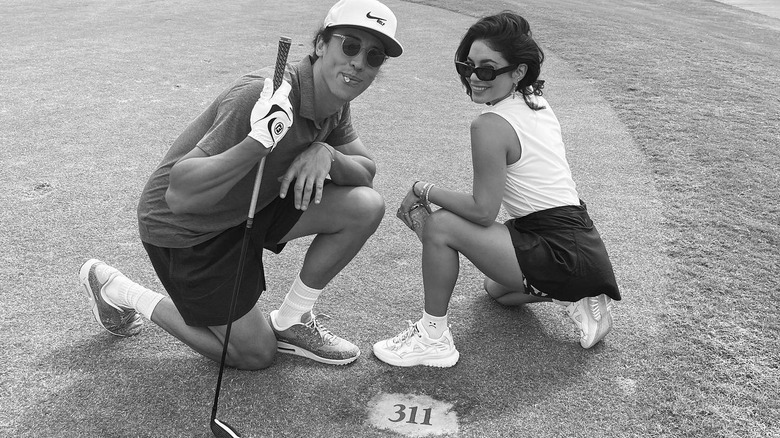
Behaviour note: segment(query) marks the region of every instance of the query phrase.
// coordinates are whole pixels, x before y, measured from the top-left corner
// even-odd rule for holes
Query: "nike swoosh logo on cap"
[[[372,16],[370,10],[366,15],[367,18],[375,20],[381,25],[384,26],[386,21],[386,19],[380,17]]]

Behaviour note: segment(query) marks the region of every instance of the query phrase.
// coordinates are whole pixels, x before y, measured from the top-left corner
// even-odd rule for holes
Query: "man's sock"
[[[120,274],[112,279],[106,286],[104,290],[106,295],[112,303],[120,307],[134,309],[150,320],[153,312],[156,306],[165,296],[144,287],[130,280],[125,276]]]
[[[275,316],[274,322],[275,326],[278,330],[284,330],[297,323],[300,323],[302,315],[311,311],[322,290],[323,289],[315,289],[307,286],[300,280],[300,273],[296,278],[278,311]]]
[[[439,339],[442,335],[448,328],[447,321],[447,315],[439,317],[430,315],[424,311],[423,316],[421,322],[428,335],[432,339]]]

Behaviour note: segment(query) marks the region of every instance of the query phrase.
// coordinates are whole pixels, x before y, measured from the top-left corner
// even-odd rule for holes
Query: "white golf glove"
[[[265,148],[272,150],[275,146],[284,136],[293,123],[292,108],[288,98],[291,86],[287,81],[283,80],[280,86],[272,96],[273,84],[271,78],[266,78],[260,97],[253,108],[250,118],[251,130],[248,135],[262,144]]]

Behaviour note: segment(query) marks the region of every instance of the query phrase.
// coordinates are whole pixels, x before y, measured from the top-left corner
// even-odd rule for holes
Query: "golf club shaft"
[[[228,315],[228,319],[223,346],[219,374],[216,386],[211,418],[212,422],[216,418],[219,397],[232,324],[232,320],[243,273],[243,268],[250,240],[250,232],[252,225],[265,163],[265,155],[259,163],[248,214],[246,226],[243,237],[236,278]],[[281,37],[279,41],[279,50],[278,50],[273,82],[274,92],[281,85],[291,42],[290,38],[285,37]]]

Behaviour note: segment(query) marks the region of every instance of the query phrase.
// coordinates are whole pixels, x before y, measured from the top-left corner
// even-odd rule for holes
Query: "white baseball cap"
[[[397,19],[391,10],[384,4],[376,0],[339,0],[330,10],[325,18],[324,23],[325,28],[341,26],[360,28],[372,33],[380,39],[385,47],[386,55],[392,57],[399,57],[403,52],[403,47],[395,38],[397,26]]]

